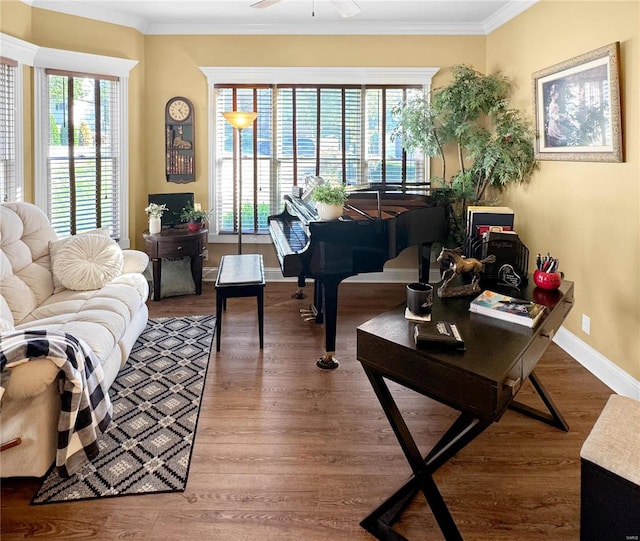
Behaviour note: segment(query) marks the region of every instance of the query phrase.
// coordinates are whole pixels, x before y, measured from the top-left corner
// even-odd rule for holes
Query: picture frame
[[[619,69],[619,41],[533,73],[533,89],[536,130],[536,142],[535,157],[539,160],[622,162],[624,158],[623,153]]]

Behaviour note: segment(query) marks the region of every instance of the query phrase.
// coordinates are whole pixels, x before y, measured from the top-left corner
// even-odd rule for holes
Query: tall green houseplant
[[[467,205],[485,202],[488,187],[501,190],[510,183],[520,183],[529,179],[535,167],[533,130],[518,110],[509,108],[508,98],[512,87],[508,79],[500,74],[485,75],[464,64],[452,67],[453,80],[447,86],[433,89],[429,97],[415,97],[395,108],[394,113],[399,122],[393,133],[393,138],[400,138],[404,148],[409,151],[420,150],[427,155],[441,159],[442,166],[440,176],[432,179],[434,185],[440,184],[452,190],[454,202],[454,220],[452,233],[456,244],[460,244],[463,239]],[[457,170],[449,176],[446,159],[454,154],[457,159]]]

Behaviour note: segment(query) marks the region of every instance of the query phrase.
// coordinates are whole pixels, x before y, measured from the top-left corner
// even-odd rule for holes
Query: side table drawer
[[[169,242],[159,243],[158,248],[158,258],[168,258],[192,256],[196,256],[200,254],[199,246],[200,244],[197,239],[179,242]]]

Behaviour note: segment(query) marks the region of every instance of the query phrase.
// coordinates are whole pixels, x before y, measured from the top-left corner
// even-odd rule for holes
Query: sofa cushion
[[[9,332],[15,330],[15,325],[14,327],[13,322],[8,319],[2,318],[0,318],[0,333],[3,332]]]
[[[108,358],[112,350],[126,332],[129,324],[147,298],[148,286],[143,276],[139,274],[127,274],[120,277],[103,288],[97,290],[79,291],[65,290],[52,296],[44,303],[33,311],[21,324],[15,327],[19,330],[38,328],[67,332],[86,342],[102,362]]]
[[[6,303],[11,313],[14,323],[19,323],[37,306],[43,302],[52,294],[53,286],[48,249],[49,242],[56,239],[55,231],[50,226],[46,215],[35,205],[24,203],[3,203],[0,207],[0,294],[4,297],[2,318],[7,319],[4,308]]]
[[[50,255],[51,265],[52,269],[57,259],[57,257],[60,251],[68,242],[75,238],[86,234],[93,235],[101,235],[107,237],[111,236],[108,228],[99,228],[87,231],[74,236],[66,237],[55,241],[49,242],[48,248]],[[60,281],[58,276],[54,272],[53,277],[53,293],[58,293],[64,290],[65,286]]]
[[[149,256],[144,252],[136,250],[128,250],[126,249],[122,251],[124,262],[122,273],[124,274],[129,273],[143,273],[147,267],[149,260]]]
[[[123,256],[120,248],[115,241],[106,236],[94,234],[83,234],[75,237],[70,240],[60,249],[53,264],[53,273],[66,288],[77,291],[93,290],[100,289],[121,274],[123,266]]]

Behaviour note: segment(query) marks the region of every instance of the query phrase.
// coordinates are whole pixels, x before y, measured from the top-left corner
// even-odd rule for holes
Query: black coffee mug
[[[423,316],[431,313],[433,302],[433,286],[429,284],[417,282],[415,283],[411,283],[406,286],[407,294],[407,306],[412,313],[416,315]]]

